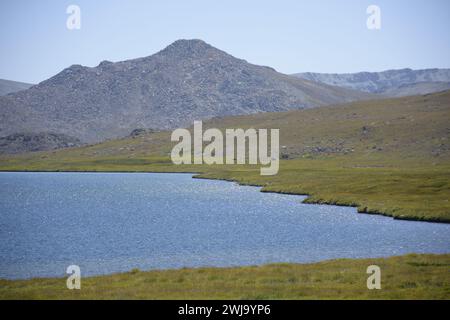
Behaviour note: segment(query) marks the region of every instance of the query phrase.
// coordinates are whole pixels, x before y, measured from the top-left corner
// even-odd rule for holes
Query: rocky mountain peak
[[[169,129],[191,125],[194,120],[207,119],[212,117],[267,112],[272,112],[342,103],[372,97],[364,93],[318,84],[278,73],[272,69],[247,63],[211,46],[203,40],[177,40],[161,51],[151,56],[113,63],[104,61],[94,68],[75,65],[65,69],[53,77],[29,89],[0,98],[0,137],[22,132],[52,132],[77,138],[82,142],[91,143],[128,135],[133,129],[140,128]]]
[[[174,42],[158,53],[158,55],[172,56],[176,56],[181,59],[190,58],[196,58],[207,55],[209,53],[221,53],[225,54],[224,52],[217,49],[202,40],[197,39],[193,39],[185,40],[187,39],[182,39]]]

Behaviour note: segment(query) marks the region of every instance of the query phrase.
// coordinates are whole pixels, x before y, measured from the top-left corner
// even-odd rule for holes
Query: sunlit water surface
[[[400,221],[381,216],[358,214],[356,208],[301,204],[304,197],[261,192],[255,187],[240,186],[230,182],[194,179],[188,174],[108,173],[0,173],[0,278],[20,278],[54,276],[65,276],[67,266],[74,264],[80,266],[82,275],[106,274],[139,268],[143,270],[203,266],[232,266],[253,265],[276,262],[310,262],[335,258],[354,258],[388,256],[409,253],[450,253],[450,224]]]

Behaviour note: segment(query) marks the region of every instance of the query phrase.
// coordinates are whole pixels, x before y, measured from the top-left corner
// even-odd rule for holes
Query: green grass
[[[304,202],[353,206],[357,207],[359,212],[381,214],[399,219],[407,219],[442,222],[450,222],[450,164],[432,164],[394,159],[375,161],[351,158],[347,156],[331,156],[314,159],[297,159],[281,161],[278,176],[260,176],[259,166],[222,166],[186,165],[178,166],[172,165],[169,158],[159,157],[137,158],[132,159],[111,157],[90,159],[79,159],[72,157],[68,159],[54,157],[50,160],[34,159],[17,163],[15,159],[0,164],[1,170],[24,171],[97,171],[120,172],[199,172],[198,177],[234,181],[242,184],[263,186],[262,191],[310,195]]]
[[[261,266],[230,268],[201,268],[143,272],[138,270],[125,273],[94,277],[82,278],[80,290],[67,290],[65,278],[18,280],[0,280],[0,299],[450,299],[450,255],[413,255],[397,257],[366,259],[342,259],[310,264],[273,264]],[[367,279],[366,268],[373,263],[381,268],[381,290],[368,290],[366,284]]]
[[[264,186],[262,191],[310,195],[304,202],[354,206],[358,207],[358,212],[382,214],[399,219],[409,219],[446,222],[450,222],[450,165],[422,166],[407,165],[400,163],[395,167],[392,160],[390,166],[380,167],[370,167],[370,163],[357,162],[358,164],[340,158],[317,160],[292,160],[283,162],[279,175],[269,178],[261,176],[254,170],[208,172],[201,177],[233,180],[241,183]]]
[[[113,140],[91,146],[48,152],[39,152],[13,156],[0,156],[0,171],[104,171],[159,172],[199,172],[201,177],[236,181],[243,184],[260,185],[263,191],[280,192],[309,195],[305,202],[356,206],[360,212],[381,214],[397,218],[429,221],[450,222],[450,131],[448,119],[450,119],[450,91],[414,97],[357,102],[340,106],[334,106],[289,112],[269,113],[214,119],[204,123],[204,129],[209,127],[226,128],[280,128],[281,153],[290,160],[281,161],[279,174],[275,176],[259,176],[259,166],[173,166],[168,155],[174,144],[170,142],[170,132],[159,132],[136,137]]]
[[[353,103],[347,105],[281,113],[271,113],[216,119],[204,123],[204,127],[233,128],[279,128],[282,154],[290,159],[281,161],[279,174],[275,176],[259,176],[259,166],[209,166],[203,165],[173,166],[168,156],[171,149],[170,132],[160,132],[141,136],[108,141],[100,144],[78,148],[0,157],[0,171],[88,171],[137,172],[196,172],[202,178],[231,180],[243,184],[263,186],[263,192],[278,192],[309,195],[305,202],[356,206],[360,212],[381,214],[401,219],[450,222],[450,128],[450,91],[422,96]],[[0,299],[32,298],[37,299],[119,299],[123,298],[174,299],[301,299],[305,298],[408,299],[450,299],[449,275],[450,255],[409,255],[385,259],[337,260],[305,265],[285,264],[237,268],[207,268],[141,272],[135,270],[129,273],[83,279],[81,291],[70,291],[65,288],[65,279],[37,279],[22,281],[0,281]],[[382,268],[383,290],[367,290],[365,270],[369,264],[377,264]]]

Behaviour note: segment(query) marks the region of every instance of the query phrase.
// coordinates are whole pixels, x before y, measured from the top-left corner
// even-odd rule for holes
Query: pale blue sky
[[[340,72],[379,71],[388,69],[409,67],[413,68],[450,67],[450,0],[347,0],[237,1],[193,0],[189,1],[113,0],[58,0],[0,0],[0,78],[37,83],[73,64],[94,66],[103,60],[117,61],[151,55],[178,39],[199,38],[235,56],[256,64],[271,66],[283,73],[292,73],[308,71],[321,72]],[[66,7],[72,3],[81,7],[81,30],[70,31],[66,27]],[[366,9],[371,3],[381,7],[381,30],[368,30],[366,26]]]

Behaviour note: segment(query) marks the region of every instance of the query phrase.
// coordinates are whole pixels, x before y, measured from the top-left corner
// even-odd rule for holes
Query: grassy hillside
[[[170,132],[160,132],[110,141],[92,146],[49,152],[31,153],[18,156],[4,156],[0,158],[0,170],[75,171],[118,171],[199,172],[201,177],[232,180],[245,184],[262,185],[264,190],[311,195],[305,202],[314,203],[326,203],[357,206],[360,212],[385,214],[396,218],[446,222],[450,222],[450,91],[430,95],[352,103],[345,105],[279,113],[268,113],[216,119],[206,122],[203,127],[234,128],[279,128],[282,157],[279,174],[275,176],[259,176],[259,166],[234,166],[172,165],[168,155],[173,145],[170,141]]]
[[[67,290],[65,278],[21,280],[16,281],[0,280],[0,299],[450,299],[450,276],[448,272],[450,265],[450,255],[406,255],[406,256],[372,259],[340,259],[311,264],[278,264],[233,268],[204,268],[141,272],[137,270],[125,273],[94,277],[82,278],[80,290]],[[367,279],[366,268],[373,263],[381,268],[381,290],[368,290],[366,285]]]

